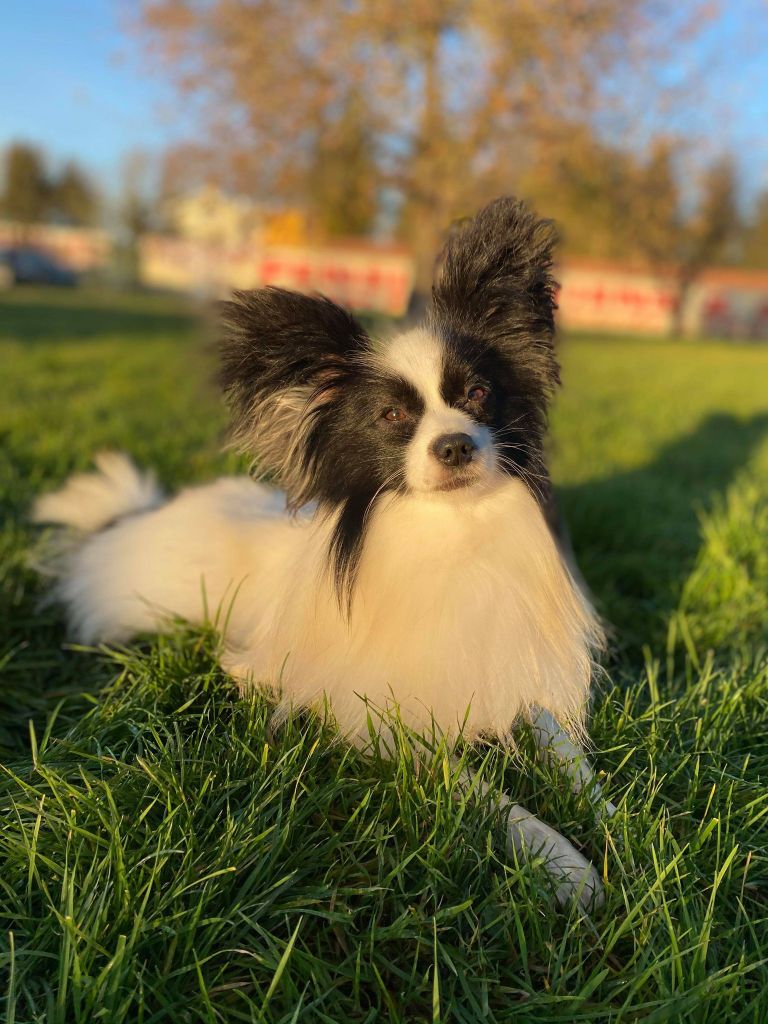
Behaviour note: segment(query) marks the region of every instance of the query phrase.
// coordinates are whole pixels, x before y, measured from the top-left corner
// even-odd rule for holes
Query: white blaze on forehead
[[[378,354],[379,364],[382,370],[405,380],[414,387],[426,405],[414,435],[408,446],[405,460],[406,478],[409,485],[416,490],[432,490],[444,483],[444,470],[431,453],[432,442],[441,435],[460,432],[470,435],[478,448],[477,465],[488,474],[495,464],[490,433],[485,427],[479,425],[463,410],[452,407],[441,394],[441,386],[444,373],[445,347],[439,338],[423,328],[417,328],[392,339]]]
[[[433,334],[422,328],[417,328],[393,338],[381,353],[381,363],[385,369],[410,383],[417,391],[430,409],[445,408],[446,404],[441,394],[441,384],[443,373],[445,350],[441,341]]]

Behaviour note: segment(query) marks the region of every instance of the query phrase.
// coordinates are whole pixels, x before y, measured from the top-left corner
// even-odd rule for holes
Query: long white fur
[[[86,534],[63,555],[56,592],[67,608],[72,632],[83,642],[125,641],[138,632],[163,629],[172,617],[199,623],[215,617],[223,633],[222,665],[245,687],[268,686],[278,695],[280,708],[318,705],[327,699],[343,734],[358,744],[367,743],[370,710],[397,707],[404,723],[419,732],[434,725],[444,734],[508,736],[516,718],[530,716],[540,742],[551,744],[579,787],[592,778],[556,722],[580,731],[589,690],[593,652],[602,637],[596,618],[567,571],[536,501],[521,481],[500,472],[489,432],[443,401],[438,388],[442,363],[438,340],[419,329],[396,339],[372,357],[411,382],[424,397],[425,411],[405,459],[409,493],[383,495],[371,512],[349,617],[340,609],[326,559],[333,520],[307,512],[289,518],[282,493],[245,478],[228,478],[185,490],[164,505],[153,475],[140,473],[124,455],[98,455],[96,473],[72,477],[60,491],[39,498],[33,518],[58,523]],[[570,843],[505,796],[509,849],[542,853],[561,902],[576,894],[586,907],[600,901],[601,886],[595,871]],[[437,435],[454,429],[470,433],[478,449],[474,485],[455,491],[439,491],[441,468],[428,452]],[[286,423],[307,396],[295,394],[286,401]],[[279,416],[269,427],[273,449],[286,427]]]
[[[327,696],[343,733],[358,741],[365,741],[367,710],[363,696],[380,709],[397,703],[405,723],[419,729],[433,721],[447,734],[455,733],[466,719],[465,732],[507,735],[516,717],[535,706],[547,708],[558,720],[578,725],[587,699],[596,626],[589,609],[571,582],[535,501],[519,480],[501,477],[484,493],[415,494],[389,497],[373,515],[363,552],[350,621],[340,612],[325,565],[330,523],[308,517],[286,518],[279,493],[244,478],[231,478],[183,491],[166,505],[91,536],[70,554],[57,591],[68,608],[72,630],[83,641],[125,641],[138,632],[163,628],[171,615],[197,622],[220,608],[227,627],[222,664],[245,685],[265,684],[281,690],[284,704],[313,705]],[[49,501],[43,508],[58,521],[79,526],[85,517],[80,505]],[[110,511],[121,503],[104,478],[90,490],[91,519],[98,518],[98,496]]]
[[[33,521],[61,523],[84,532],[96,531],[125,516],[155,507],[162,503],[163,495],[152,472],[140,473],[130,459],[121,453],[103,452],[94,457],[98,472],[73,475],[59,491],[40,496],[36,501],[33,512]]]
[[[69,554],[57,587],[75,633],[84,642],[126,640],[138,632],[160,629],[174,616],[196,623],[218,612],[225,626],[223,665],[244,685],[266,685],[279,691],[284,706],[309,706],[328,699],[342,732],[358,742],[367,739],[368,704],[383,710],[396,703],[406,724],[420,730],[434,722],[441,731],[507,735],[515,719],[536,705],[578,729],[588,697],[592,649],[600,637],[596,619],[567,572],[539,508],[523,483],[497,470],[489,434],[464,413],[445,405],[439,390],[442,356],[439,340],[421,329],[396,337],[375,358],[418,388],[427,408],[407,454],[409,493],[382,496],[368,526],[349,620],[340,609],[326,564],[332,521],[310,515],[287,518],[280,493],[242,477],[185,490],[161,508],[154,477],[139,474],[127,458],[112,453],[97,457],[97,473],[72,477],[61,490],[38,500],[34,517],[94,531],[120,516],[146,509],[89,538]],[[447,493],[436,491],[429,450],[432,440],[447,429],[466,429],[478,443],[480,480],[472,487]]]

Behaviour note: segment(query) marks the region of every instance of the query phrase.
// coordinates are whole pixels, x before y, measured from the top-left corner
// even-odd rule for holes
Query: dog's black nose
[[[470,463],[476,450],[476,445],[470,436],[465,433],[453,433],[439,436],[432,444],[432,452],[440,463],[448,467],[459,467]]]

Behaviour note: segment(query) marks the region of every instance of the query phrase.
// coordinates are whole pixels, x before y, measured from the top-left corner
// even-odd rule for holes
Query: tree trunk
[[[679,274],[676,300],[670,326],[670,337],[679,339],[685,336],[685,320],[690,290],[696,278],[696,272],[691,268],[686,268]]]
[[[413,162],[412,174],[415,184],[410,211],[412,222],[404,226],[411,245],[416,265],[415,285],[417,292],[426,295],[431,287],[435,260],[444,232],[448,226],[445,222],[448,214],[444,200],[447,182],[443,181],[440,171],[441,156],[443,149],[444,126],[439,62],[440,58],[440,43],[442,26],[436,17],[425,33],[422,50],[423,82],[423,109],[419,133],[419,149]]]

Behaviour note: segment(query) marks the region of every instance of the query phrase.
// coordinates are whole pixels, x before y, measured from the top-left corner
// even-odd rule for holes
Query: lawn
[[[590,723],[595,765],[620,812],[607,826],[594,826],[584,801],[571,795],[553,771],[534,764],[525,734],[516,761],[497,749],[461,749],[456,753],[580,844],[606,877],[607,905],[589,917],[555,909],[542,870],[509,862],[492,800],[458,800],[455,773],[441,744],[417,772],[405,747],[392,763],[350,752],[318,719],[300,716],[274,734],[264,698],[242,699],[216,665],[214,637],[185,630],[123,650],[91,652],[68,647],[58,609],[37,607],[43,587],[30,565],[36,533],[25,521],[31,499],[104,448],[126,448],[172,487],[238,467],[235,456],[219,454],[224,419],[210,380],[209,327],[171,300],[20,291],[0,296],[0,1017],[9,1022],[414,1022],[755,1022],[768,1018],[768,347],[577,336],[563,341],[564,389],[553,417],[553,467],[583,571],[614,634],[606,676],[596,690]]]

